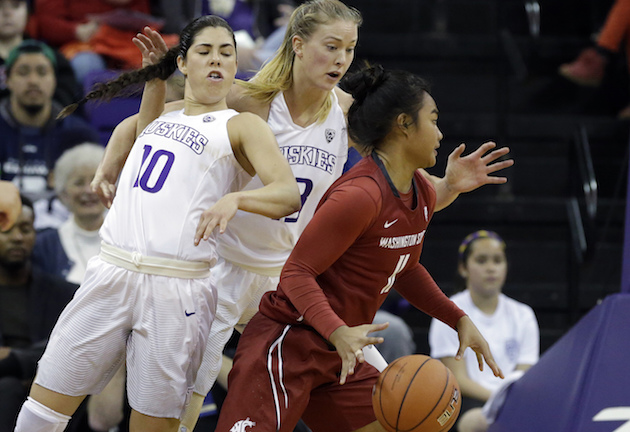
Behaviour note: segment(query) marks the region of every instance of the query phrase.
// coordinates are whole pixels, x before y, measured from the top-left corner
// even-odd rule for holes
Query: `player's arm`
[[[214,229],[218,226],[220,233],[224,232],[230,219],[236,214],[237,210],[241,210],[273,218],[279,218],[290,214],[300,209],[301,205],[299,189],[294,176],[286,159],[281,153],[274,135],[268,125],[257,115],[250,113],[243,113],[231,118],[228,122],[227,127],[230,140],[236,158],[245,171],[253,176],[257,174],[265,186],[261,188],[230,193],[221,198],[215,205],[203,212],[195,236],[195,244],[199,244],[201,239],[207,240]]]
[[[488,400],[491,395],[491,391],[482,386],[478,383],[470,378],[467,372],[465,362],[456,360],[454,357],[445,357],[440,359],[453,373],[458,382],[463,396],[479,400],[484,402]]]
[[[21,207],[22,205],[19,190],[14,184],[8,181],[0,181],[0,231],[4,232],[10,230],[21,213]]]
[[[111,207],[116,190],[115,184],[136,138],[149,123],[158,118],[161,113],[183,108],[183,101],[178,101],[165,105],[166,85],[165,80],[155,79],[145,84],[139,113],[125,119],[116,126],[108,142],[104,156],[96,172],[91,185],[92,190],[96,193],[107,208]],[[167,46],[159,33],[145,26],[144,34],[139,34],[132,39],[142,54],[142,67],[158,63],[160,59],[168,50]]]
[[[166,81],[159,78],[155,78],[145,84],[137,121],[135,138],[154,120],[159,117],[164,108],[166,97]],[[142,55],[142,67],[158,64],[163,56],[167,53],[168,48],[165,42],[159,33],[147,26],[144,29],[144,33],[138,33],[132,40]]]

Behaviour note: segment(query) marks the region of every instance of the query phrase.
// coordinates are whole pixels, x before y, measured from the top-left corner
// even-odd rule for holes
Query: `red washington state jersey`
[[[454,327],[464,313],[445,296],[419,261],[425,234],[435,206],[436,194],[432,185],[419,173],[415,173],[409,204],[405,203],[393,185],[382,162],[374,155],[365,158],[332,185],[321,200],[313,218],[303,233],[283,269],[278,290],[266,294],[260,305],[260,312],[270,318],[281,322],[310,325],[327,339],[334,330],[342,325],[353,326],[370,323],[391,289],[395,289],[414,306]]]

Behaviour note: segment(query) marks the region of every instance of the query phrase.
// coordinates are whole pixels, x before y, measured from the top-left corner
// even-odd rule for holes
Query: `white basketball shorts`
[[[84,282],[61,315],[52,333],[46,350],[40,361],[35,383],[62,394],[74,396],[100,393],[126,357],[128,398],[132,408],[145,415],[163,418],[180,418],[192,392],[197,370],[201,362],[216,306],[216,290],[209,277],[187,279],[132,271],[107,262],[98,255],[89,261]]]

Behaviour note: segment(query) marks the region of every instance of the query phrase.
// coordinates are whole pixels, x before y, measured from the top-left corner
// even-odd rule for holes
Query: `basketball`
[[[424,355],[410,355],[398,359],[391,363],[380,375],[374,387],[372,398],[374,411],[378,420],[385,429],[390,432],[440,432],[450,430],[458,416],[461,408],[461,398],[459,386],[452,372],[440,361]]]

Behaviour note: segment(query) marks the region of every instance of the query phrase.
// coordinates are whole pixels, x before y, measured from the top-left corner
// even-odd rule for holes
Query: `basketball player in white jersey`
[[[202,366],[199,371],[192,402],[179,431],[193,430],[203,401],[219,373],[223,349],[236,325],[245,325],[256,311],[262,294],[276,288],[280,271],[302,231],[311,218],[320,199],[328,188],[342,173],[348,150],[345,114],[352,102],[352,97],[337,86],[353,60],[361,17],[359,12],[336,0],[317,0],[304,3],[293,12],[282,46],[273,59],[250,81],[236,84],[228,96],[228,105],[241,112],[253,112],[267,121],[292,169],[300,188],[302,199],[302,210],[276,221],[238,211],[225,233],[218,237],[219,260],[213,271],[217,278],[219,301]],[[463,144],[450,157],[445,179],[431,178],[438,194],[437,209],[446,207],[462,192],[466,192],[488,183],[504,183],[506,178],[487,176],[492,172],[508,167],[512,160],[488,165],[508,152],[507,148],[497,150],[483,157],[495,144],[487,142],[471,155],[462,158]],[[92,184],[106,203],[113,197],[113,186],[131,141],[125,140],[123,128],[134,124],[131,117],[117,128],[108,145],[108,152]],[[255,178],[246,188],[259,186],[259,180]]]
[[[225,230],[227,223],[239,209],[278,218],[300,209],[298,189],[291,171],[268,126],[257,116],[227,109],[226,97],[236,72],[236,46],[232,30],[222,18],[205,16],[190,23],[182,32],[179,46],[171,49],[159,64],[126,74],[88,95],[87,99],[112,96],[128,83],[147,82],[138,122],[141,131],[121,173],[116,199],[103,224],[101,255],[90,260],[83,285],[59,318],[40,363],[34,385],[18,417],[16,432],[63,431],[69,419],[86,395],[100,392],[126,357],[129,402],[133,410],[130,423],[130,431],[173,431],[190,397],[215,311],[217,292],[209,272],[217,257],[214,229]],[[162,115],[144,128],[156,106],[163,106],[163,91],[154,78],[165,78],[174,72],[175,64],[186,77],[184,109]],[[263,188],[246,191],[242,190],[255,174],[262,179]]]

